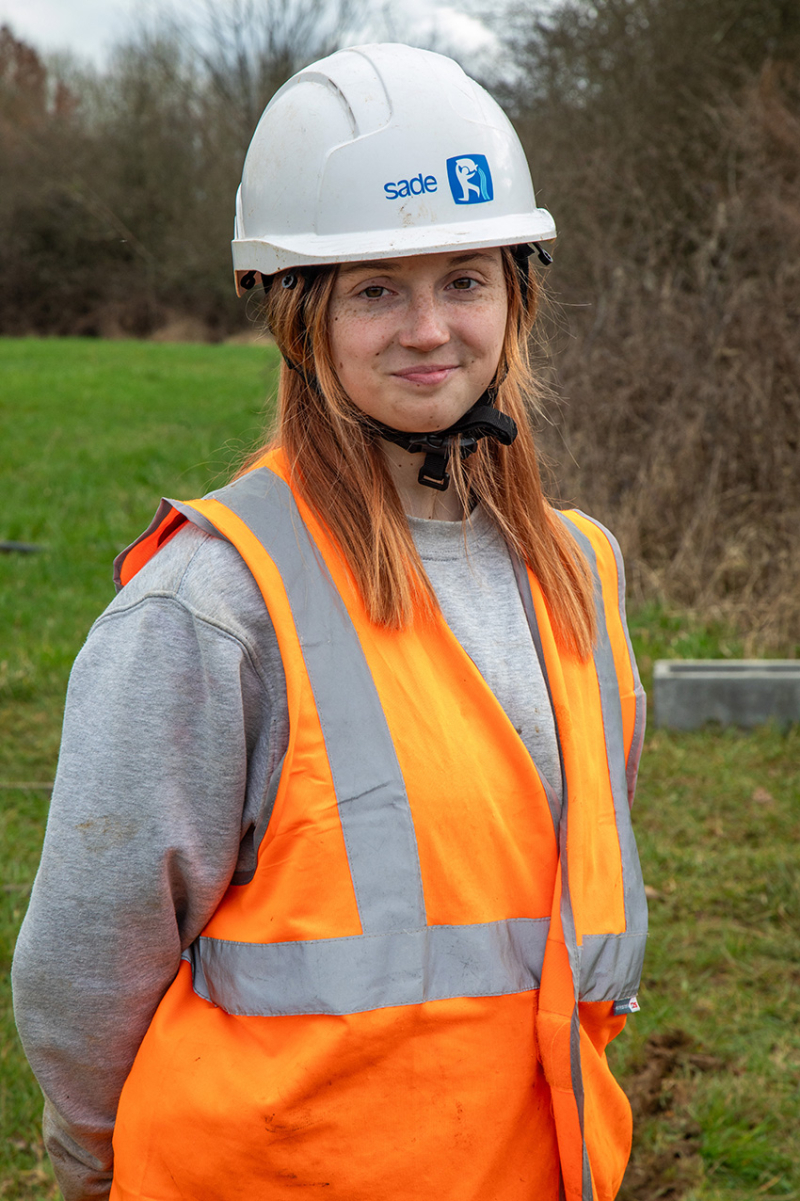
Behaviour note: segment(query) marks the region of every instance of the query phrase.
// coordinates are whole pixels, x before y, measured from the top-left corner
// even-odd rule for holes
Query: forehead
[[[380,259],[341,264],[338,271],[339,277],[345,279],[356,274],[385,273],[407,276],[420,275],[452,270],[458,267],[500,265],[502,261],[502,251],[498,248],[488,248],[447,253],[421,254],[390,259]]]

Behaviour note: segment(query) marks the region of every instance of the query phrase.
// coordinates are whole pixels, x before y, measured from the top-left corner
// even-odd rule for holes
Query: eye
[[[479,285],[477,281],[471,277],[459,277],[451,282],[449,286],[456,290],[465,291],[472,290]]]
[[[370,285],[361,290],[362,291],[358,294],[370,300],[380,299],[383,294],[387,293],[388,290],[384,287],[380,285]]]

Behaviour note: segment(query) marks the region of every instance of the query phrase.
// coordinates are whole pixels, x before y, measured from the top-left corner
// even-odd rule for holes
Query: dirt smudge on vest
[[[277,1178],[284,1184],[290,1187],[307,1188],[322,1188],[331,1186],[331,1182],[320,1182],[316,1181],[300,1180],[295,1173],[278,1171],[276,1174]]]
[[[264,1115],[264,1126],[271,1138],[272,1143],[288,1141],[306,1133],[309,1128],[313,1123],[310,1112],[306,1110],[300,1110],[297,1115],[297,1121],[276,1121],[277,1111],[269,1113]],[[318,1181],[300,1178],[297,1173],[287,1170],[276,1169],[275,1175],[285,1186],[299,1188],[314,1189],[331,1187],[331,1181]]]
[[[276,1112],[264,1115],[264,1126],[268,1133],[273,1136],[273,1141],[280,1141],[304,1134],[312,1123],[310,1115],[306,1114],[297,1115],[303,1120],[287,1121],[276,1120]]]
[[[719,1058],[703,1053],[689,1034],[679,1029],[671,1029],[648,1038],[637,1061],[621,1081],[633,1109],[634,1138],[631,1158],[617,1201],[678,1201],[701,1182],[703,1167],[700,1155],[700,1128],[690,1116],[694,1083],[699,1073],[719,1070],[725,1066]],[[659,1126],[658,1137],[644,1141],[644,1130],[655,1122]]]

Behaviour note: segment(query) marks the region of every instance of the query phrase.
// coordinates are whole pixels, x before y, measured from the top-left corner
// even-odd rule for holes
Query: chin
[[[378,420],[391,427],[405,432],[428,433],[446,429],[462,418],[476,402],[477,398],[468,400],[461,404],[450,404],[437,411],[432,411],[427,405],[423,410],[415,412],[406,408],[401,412],[384,416],[377,413],[371,414]]]

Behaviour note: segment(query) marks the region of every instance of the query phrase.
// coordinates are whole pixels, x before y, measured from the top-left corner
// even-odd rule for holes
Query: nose
[[[409,300],[405,317],[399,335],[400,344],[407,348],[429,352],[449,342],[450,334],[445,317],[437,302],[436,296],[427,291],[412,294]]]

